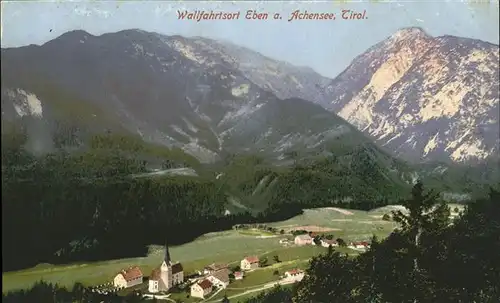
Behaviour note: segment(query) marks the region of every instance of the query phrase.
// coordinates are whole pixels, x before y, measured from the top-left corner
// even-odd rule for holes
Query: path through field
[[[342,209],[333,207],[327,207],[329,208],[325,208],[328,209],[333,210],[343,214],[346,215],[354,215],[354,213],[347,210]]]
[[[277,285],[285,285],[292,284],[296,282],[295,280],[288,280],[282,279],[284,280],[280,280],[271,282],[265,284],[261,287],[253,289],[251,289],[235,295],[229,296],[228,299],[231,299],[247,295],[251,293],[258,292],[271,288]],[[209,301],[205,303],[213,303],[220,302],[220,300],[215,300],[213,301]]]

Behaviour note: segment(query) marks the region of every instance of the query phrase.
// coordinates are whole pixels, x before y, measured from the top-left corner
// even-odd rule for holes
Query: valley
[[[177,261],[182,262],[185,271],[189,275],[212,263],[226,263],[230,265],[236,265],[245,255],[257,255],[261,258],[267,256],[270,262],[274,255],[278,255],[283,264],[278,270],[282,271],[296,267],[305,269],[310,258],[323,252],[327,248],[307,246],[303,247],[294,245],[286,246],[280,243],[280,239],[290,239],[293,243],[293,236],[287,231],[304,229],[313,230],[306,226],[318,225],[324,227],[332,229],[325,234],[332,234],[337,238],[343,238],[346,242],[368,240],[375,234],[380,238],[385,238],[394,228],[394,223],[373,218],[386,211],[382,209],[375,209],[371,211],[360,211],[348,210],[353,215],[346,215],[328,208],[319,209],[306,209],[303,214],[282,222],[262,223],[262,225],[273,227],[279,230],[286,229],[286,233],[268,237],[235,229],[205,234],[191,242],[170,248],[171,255]],[[109,282],[120,269],[135,265],[140,266],[144,273],[148,273],[159,263],[164,254],[163,246],[151,245],[146,257],[130,258],[116,260],[58,265],[40,264],[32,268],[3,274],[3,292],[28,288],[41,279],[48,282],[57,283],[63,286],[70,287],[78,281],[86,286],[95,286]],[[278,267],[274,266],[266,270],[271,272],[255,280],[255,286],[272,281],[274,270]],[[249,282],[238,283],[227,289],[236,288],[252,288],[252,277]],[[359,252],[346,248],[336,248],[354,255]]]
[[[168,302],[235,302],[250,303],[287,302],[337,302],[346,303],[429,302],[429,298],[443,302],[478,302],[475,297],[494,298],[498,293],[494,273],[499,261],[486,255],[484,250],[497,251],[499,200],[500,171],[498,117],[498,45],[474,39],[452,36],[432,36],[420,28],[412,27],[398,30],[353,59],[344,71],[331,80],[310,69],[274,59],[230,42],[194,36],[167,35],[135,28],[95,35],[83,30],[72,30],[42,44],[1,49],[2,127],[2,283],[4,296],[15,302],[40,290],[49,296],[61,295],[62,301],[95,300],[143,300],[142,295],[155,293],[148,282],[167,283],[171,259],[182,264],[182,277],[164,291]],[[202,273],[212,263],[227,263],[233,276],[224,287],[203,281],[212,275]],[[125,269],[133,269],[140,268],[140,283],[130,286]],[[123,273],[124,289],[117,290],[116,273]],[[115,289],[111,294],[95,294],[95,288]],[[192,296],[194,286],[201,288],[201,300]],[[161,263],[160,277],[151,277]],[[247,271],[236,267],[249,263]]]

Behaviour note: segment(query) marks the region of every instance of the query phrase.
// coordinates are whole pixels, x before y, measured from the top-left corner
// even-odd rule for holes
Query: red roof
[[[246,257],[245,260],[248,260],[246,261],[252,264],[253,263],[257,263],[259,262],[259,258],[256,256],[248,256],[250,257]]]
[[[286,272],[289,273],[291,275],[293,275],[298,274],[303,272],[302,270],[298,269],[293,269]]]
[[[204,290],[209,288],[212,287],[212,283],[208,280],[206,279],[200,282],[198,282],[198,285]]]
[[[238,272],[234,272],[234,276],[236,277],[243,276],[243,272],[236,271]]]
[[[371,245],[369,243],[365,241],[360,241],[362,242],[355,242],[352,244],[357,245],[367,246]]]
[[[119,274],[121,274],[127,282],[130,281],[134,280],[143,276],[143,274],[141,270],[136,266],[134,266],[127,269],[122,270]]]
[[[161,270],[159,269],[154,269],[151,274],[149,278],[149,280],[159,281],[161,278]]]

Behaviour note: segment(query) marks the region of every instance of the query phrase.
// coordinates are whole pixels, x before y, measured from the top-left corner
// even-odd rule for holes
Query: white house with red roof
[[[244,272],[238,271],[237,271],[233,273],[235,281],[236,280],[242,280],[244,276]]]
[[[205,279],[201,281],[196,283],[194,283],[191,287],[191,297],[202,298],[202,300],[206,296],[211,293],[213,289],[213,285],[209,280]]]
[[[220,288],[226,288],[229,284],[230,281],[229,274],[230,273],[228,269],[222,269],[220,270],[215,272],[211,274],[206,277],[212,284]]]
[[[143,283],[143,274],[139,267],[135,266],[133,266],[126,269],[124,269],[117,274],[113,280],[113,283],[114,287],[119,288],[127,288]]]
[[[370,244],[368,242],[364,241],[360,241],[358,242],[351,242],[348,246],[348,248],[360,250],[365,250],[369,248],[370,246]]]
[[[240,268],[243,270],[250,270],[255,269],[259,267],[259,258],[256,256],[247,256],[249,257],[245,257],[240,263]]]
[[[303,278],[305,274],[305,273],[303,270],[299,269],[291,269],[293,270],[286,271],[284,275],[286,280],[301,281]]]

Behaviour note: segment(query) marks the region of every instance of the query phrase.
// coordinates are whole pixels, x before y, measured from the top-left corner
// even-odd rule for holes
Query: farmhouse
[[[218,264],[214,263],[210,265],[209,265],[204,268],[204,273],[205,275],[209,275],[221,270],[226,270],[228,269],[228,265],[226,264]]]
[[[305,274],[304,271],[303,271],[299,269],[291,269],[293,270],[286,271],[285,274],[285,279],[297,281],[301,281],[303,278]]]
[[[328,247],[330,246],[335,247],[339,246],[336,240],[334,240],[322,239],[321,241],[321,245],[324,247]]]
[[[148,290],[152,293],[167,291],[175,285],[180,284],[184,282],[184,275],[183,268],[181,263],[172,263],[170,256],[169,250],[167,244],[165,247],[165,256],[160,268],[158,269],[154,269],[151,274],[149,280],[149,285]]]
[[[240,263],[240,268],[243,270],[248,270],[255,269],[259,267],[259,258],[256,256],[251,256],[244,258]]]
[[[191,286],[191,297],[202,298],[203,300],[205,296],[206,296],[212,292],[213,286],[211,282],[209,280],[205,279],[205,280],[196,283]]]
[[[299,235],[295,237],[294,242],[297,245],[311,245],[313,242],[313,238],[307,234],[303,234],[305,235]]]
[[[235,281],[236,280],[242,280],[244,276],[244,273],[239,271],[233,273]]]
[[[348,248],[355,249],[367,249],[371,246],[370,245],[369,243],[365,241],[360,241],[362,242],[351,242],[348,246]]]
[[[288,277],[286,278],[297,276],[301,274],[305,274],[303,273],[305,272],[299,269],[293,269],[285,272],[285,277]]]
[[[114,287],[119,288],[126,288],[134,286],[142,283],[143,281],[143,274],[139,267],[135,266],[134,266],[127,269],[125,269],[118,273],[115,277],[113,281],[113,283]]]
[[[225,269],[216,272],[208,276],[207,279],[214,285],[221,288],[226,288],[229,284],[230,279],[229,278],[229,270]]]

